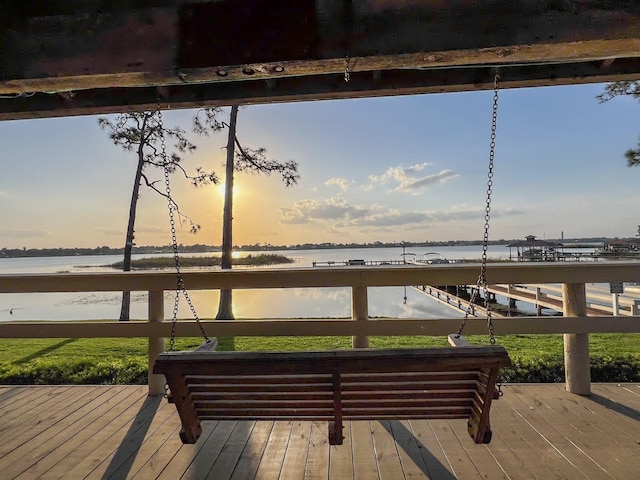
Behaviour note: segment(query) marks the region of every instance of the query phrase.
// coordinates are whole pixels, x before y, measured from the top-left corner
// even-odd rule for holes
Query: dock
[[[407,262],[400,260],[375,260],[353,259],[348,260],[338,261],[315,261],[312,263],[313,267],[329,267],[352,266],[377,266],[400,265],[406,265]]]
[[[534,307],[538,316],[544,315],[543,310],[560,313],[563,311],[562,287],[558,285],[542,284],[533,284],[529,285],[489,285],[487,291],[490,295],[491,308],[493,316],[504,317],[526,315],[517,309],[517,302],[526,302]],[[640,314],[640,286],[629,287],[621,294],[612,294],[605,288],[589,284],[586,288],[587,306],[587,315],[594,316],[608,315],[621,316],[631,316]],[[485,300],[481,298],[469,307],[471,295],[471,286],[414,286],[415,290],[442,304],[464,313],[468,310],[470,316],[486,316]],[[497,296],[506,297],[508,301],[507,305],[499,304],[495,301]]]

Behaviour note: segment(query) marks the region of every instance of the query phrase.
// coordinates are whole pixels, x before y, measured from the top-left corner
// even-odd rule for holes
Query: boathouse
[[[527,235],[524,240],[507,245],[509,249],[509,259],[520,261],[556,261],[561,259],[561,254],[562,244],[538,239],[533,235]],[[512,250],[515,248],[515,256]]]
[[[603,247],[598,253],[601,256],[605,258],[636,258],[640,257],[640,239],[617,239],[605,241]]]

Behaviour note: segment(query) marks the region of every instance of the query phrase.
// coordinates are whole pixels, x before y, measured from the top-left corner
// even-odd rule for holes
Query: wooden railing
[[[369,336],[418,335],[444,336],[457,330],[457,321],[450,319],[417,318],[411,319],[369,319],[367,292],[369,287],[417,285],[475,285],[480,266],[472,264],[439,264],[424,266],[334,267],[326,268],[261,270],[255,269],[183,273],[185,287],[190,290],[347,287],[352,289],[352,319],[257,319],[237,321],[205,321],[206,330],[218,336],[316,336],[320,335],[353,336],[353,347],[367,347]],[[588,333],[640,333],[640,316],[587,316],[584,289],[586,283],[640,282],[640,262],[567,264],[562,263],[509,264],[489,264],[486,281],[491,284],[563,284],[564,317],[521,317],[495,318],[494,323],[496,335],[565,333],[565,354],[568,388],[577,393],[589,393]],[[171,322],[165,320],[164,292],[176,289],[175,273],[121,272],[111,273],[13,274],[0,276],[0,293],[148,291],[149,321],[119,322],[115,320],[95,321],[25,321],[0,323],[0,338],[84,338],[107,337],[145,337],[149,339],[149,360],[150,366],[164,347],[164,337],[170,336]],[[465,328],[465,334],[486,334],[486,319],[470,317]],[[193,320],[180,321],[177,336],[199,336],[199,329]],[[150,393],[157,393],[162,390],[163,379],[149,375]],[[570,382],[569,378],[579,378],[578,382]]]

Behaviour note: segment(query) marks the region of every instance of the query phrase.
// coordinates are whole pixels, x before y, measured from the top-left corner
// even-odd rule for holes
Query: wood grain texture
[[[107,113],[153,108],[160,86],[163,103],[173,108],[337,98],[469,90],[490,88],[493,66],[503,67],[506,87],[614,81],[640,73],[640,8],[636,2],[604,2],[593,0],[567,0],[544,2],[531,0],[443,1],[420,2],[377,0],[281,0],[275,9],[273,0],[253,0],[242,2],[198,2],[179,0],[154,0],[141,4],[133,2],[38,2],[27,8],[19,2],[10,2],[0,22],[0,95],[18,98],[0,98],[0,119]],[[353,80],[346,86],[343,80],[347,56]],[[65,8],[50,7],[48,3],[65,3]]]
[[[159,399],[148,399],[143,386],[58,387],[54,386],[0,387],[0,409],[10,408],[12,398],[20,393],[25,405],[33,405],[32,414],[43,421],[40,429],[11,429],[12,436],[1,437],[13,441],[12,451],[3,456],[2,478],[50,479],[55,478],[120,478],[143,479],[205,478],[250,480],[268,473],[270,480],[287,480],[304,478],[375,479],[403,480],[417,478],[448,480],[468,478],[507,478],[518,480],[568,478],[629,480],[640,470],[640,386],[636,384],[594,384],[592,397],[572,395],[560,384],[504,385],[505,396],[492,407],[493,441],[488,445],[475,445],[467,435],[464,420],[346,421],[344,446],[330,447],[323,424],[257,421],[206,423],[200,443],[183,446],[176,434],[180,422],[174,408]],[[0,428],[4,432],[10,419],[0,415]],[[57,411],[56,422],[46,421],[49,411]],[[2,395],[8,388],[14,395]]]

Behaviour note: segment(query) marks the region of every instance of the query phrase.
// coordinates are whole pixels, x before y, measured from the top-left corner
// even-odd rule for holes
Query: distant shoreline
[[[475,246],[482,245],[482,240],[465,241],[453,240],[454,241],[412,242],[392,242],[388,243],[376,242],[362,244],[354,243],[329,243],[285,245],[255,244],[234,246],[233,250],[239,252],[243,251],[262,252],[278,251],[313,250],[388,248],[442,247],[461,246]],[[124,249],[102,246],[94,248],[69,248],[15,249],[4,248],[0,249],[0,258],[79,256],[123,255]],[[601,246],[607,241],[613,240],[613,238],[580,238],[578,239],[550,239],[548,240],[565,244],[565,248],[592,248]],[[180,253],[220,253],[220,246],[197,244],[196,245],[184,246],[179,247]],[[172,246],[137,246],[133,248],[133,254],[173,254]],[[489,245],[498,246],[511,244],[521,239],[501,240],[489,241]]]

